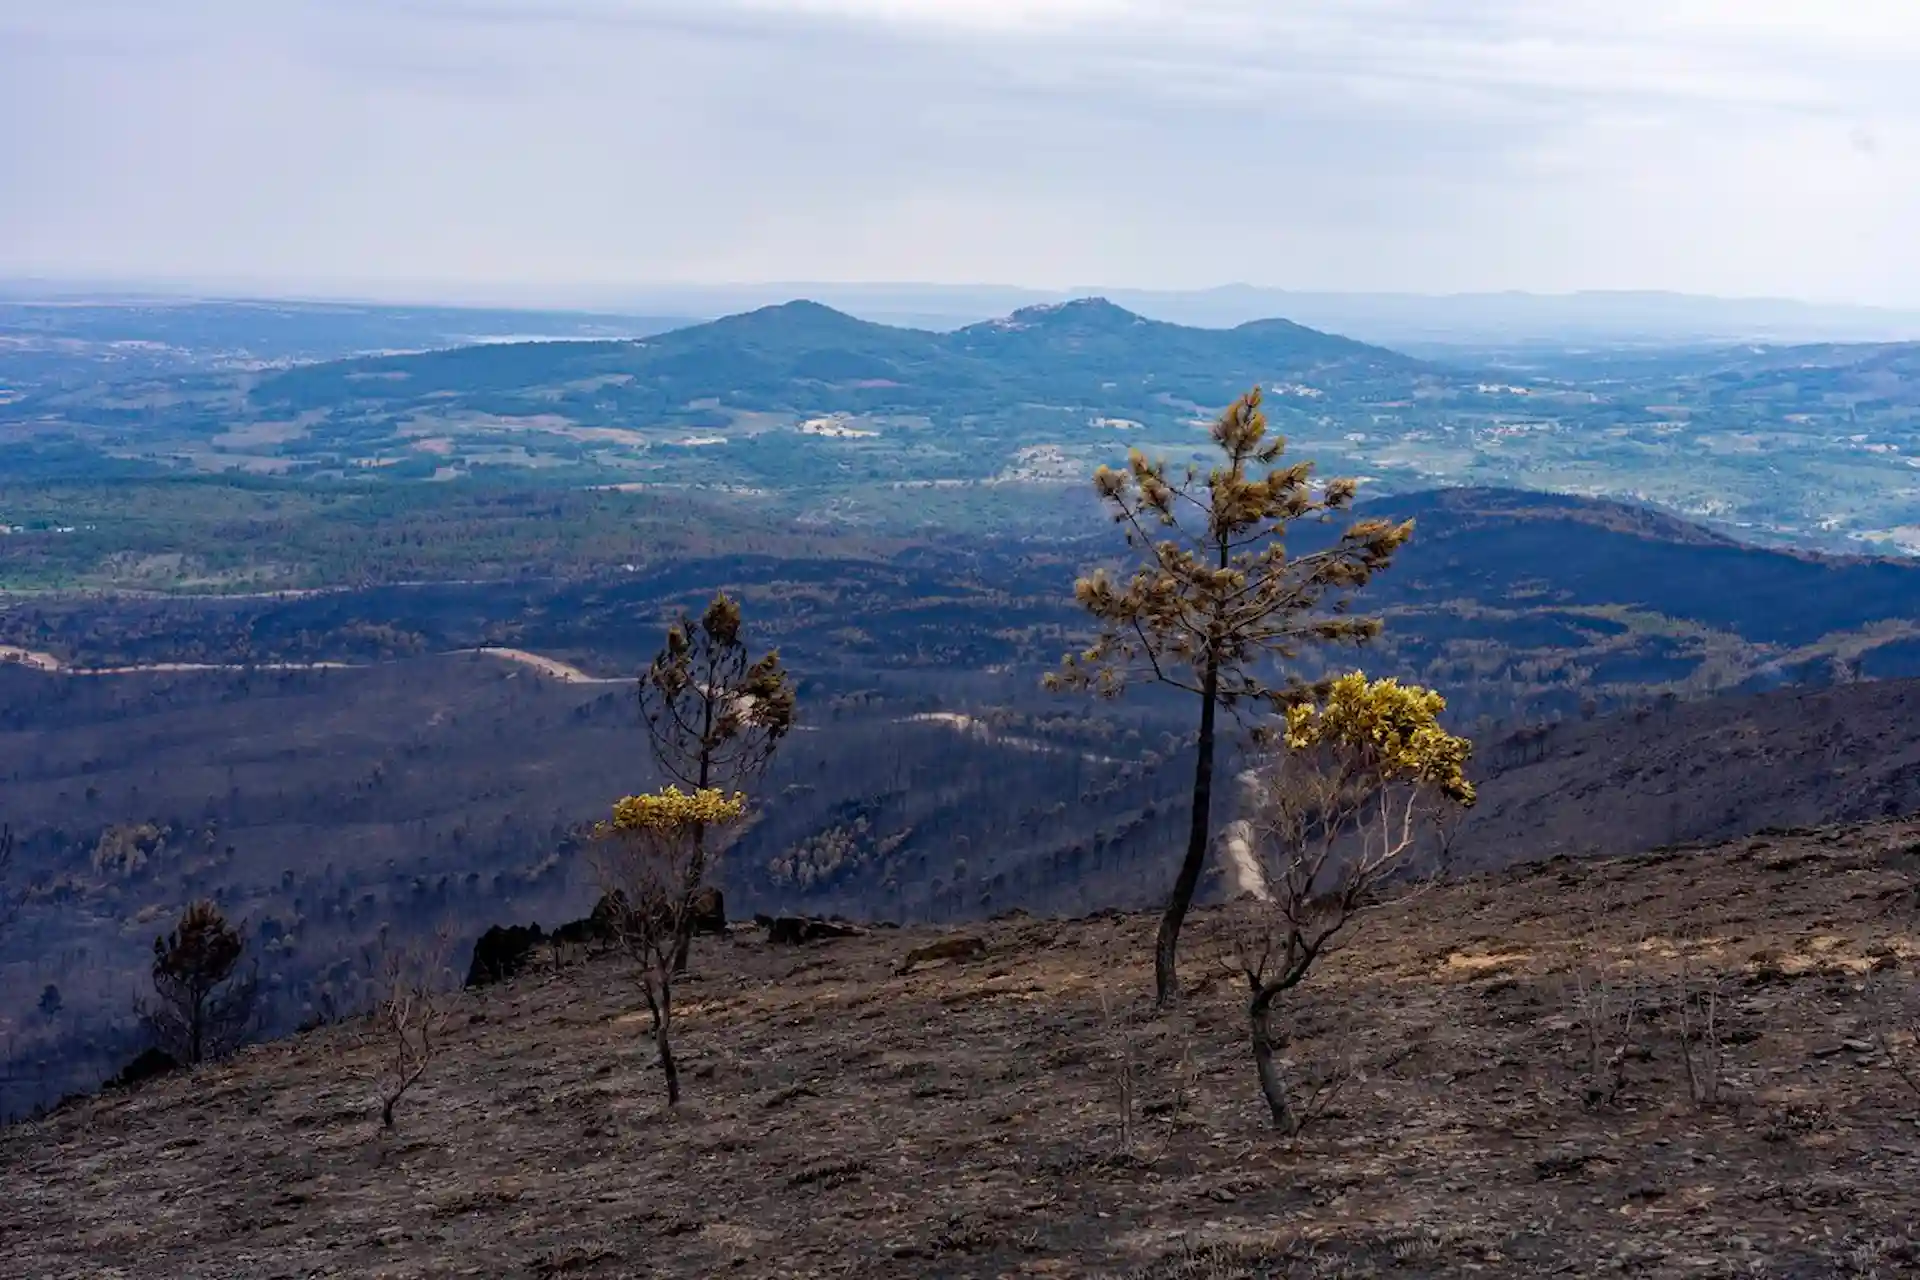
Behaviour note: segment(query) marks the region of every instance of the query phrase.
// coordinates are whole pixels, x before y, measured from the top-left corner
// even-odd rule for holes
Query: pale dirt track
[[[74,667],[51,655],[14,646],[0,646],[0,663],[12,663],[50,674],[77,676],[98,676],[225,671],[296,671],[357,669],[365,665],[334,662],[223,664],[168,663],[107,667]],[[528,667],[564,684],[620,684],[628,682],[626,677],[596,677],[570,664],[527,651],[509,648],[483,647],[477,649],[452,651],[448,656],[475,654],[498,658]]]
[[[565,683],[574,684],[623,684],[628,682],[628,677],[596,677],[572,665],[531,652],[512,648],[484,647],[474,650],[455,651],[488,655],[524,665]]]

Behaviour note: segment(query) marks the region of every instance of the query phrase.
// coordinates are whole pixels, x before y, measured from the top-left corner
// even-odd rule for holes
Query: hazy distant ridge
[[[1301,292],[1236,284],[1187,292],[1087,286],[1058,291],[976,285],[842,284],[812,282],[635,290],[620,297],[618,306],[654,314],[717,315],[804,296],[870,320],[950,329],[1025,307],[1095,294],[1155,320],[1222,328],[1276,315],[1372,343],[1477,346],[1553,344],[1652,345],[1683,343],[1863,341],[1920,339],[1920,312],[1770,298],[1731,299],[1651,291],[1599,291],[1549,295],[1517,292],[1451,294]]]

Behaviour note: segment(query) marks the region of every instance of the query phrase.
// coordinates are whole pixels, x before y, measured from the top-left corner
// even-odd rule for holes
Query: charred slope
[[[1043,671],[1074,645],[1086,619],[1070,598],[1075,573],[1116,554],[1111,532],[1063,543],[955,536],[926,546],[859,542],[783,554],[759,549],[736,529],[708,551],[661,556],[628,572],[506,582],[444,583],[241,600],[34,598],[0,609],[0,642],[52,653],[82,666],[164,662],[363,660],[495,643],[629,672],[649,657],[668,616],[724,588],[742,595],[761,641],[779,646],[800,673],[888,671],[936,682],[962,671]],[[1462,489],[1380,498],[1365,511],[1418,521],[1417,536],[1361,603],[1389,614],[1389,632],[1366,664],[1442,687],[1468,718],[1554,710],[1572,716],[1587,695],[1607,706],[1665,687],[1691,695],[1827,679],[1837,664],[1874,677],[1920,676],[1920,562],[1798,555],[1746,545],[1665,514],[1620,503],[1501,490]],[[1301,529],[1296,543],[1308,548],[1327,531]]]
[[[1920,813],[1920,680],[1900,680],[1714,698],[1578,722],[1480,744],[1481,800],[1460,835],[1460,854],[1470,865],[1493,866],[1559,854],[1613,854],[1675,842],[1728,840],[1768,828],[1792,828]]]
[[[803,680],[804,723],[767,783],[768,806],[728,869],[730,901],[760,907],[950,921],[1018,906],[1051,913],[1148,904],[1164,892],[1185,809],[1192,707],[1132,698],[1115,708],[1040,694],[1037,677],[1075,643],[1074,569],[1113,550],[1104,540],[1040,547],[984,540],[865,556],[714,555],[586,583],[456,584],[242,601],[34,600],[0,613],[0,640],[88,662],[373,659],[479,643],[517,645],[618,675],[646,658],[669,612],[725,585],[747,598],[758,643],[778,644]],[[485,659],[419,658],[353,671],[66,678],[0,666],[0,780],[36,895],[0,957],[0,1020],[37,1043],[54,1035],[96,1080],[116,1066],[129,986],[138,982],[155,921],[203,892],[282,935],[271,972],[289,1025],[325,995],[360,998],[350,961],[383,922],[453,917],[470,933],[505,920],[572,918],[591,895],[565,875],[569,828],[649,780],[627,688],[562,685]],[[1760,552],[1630,506],[1468,490],[1380,504],[1421,520],[1420,538],[1377,588],[1391,627],[1375,652],[1331,656],[1442,688],[1494,772],[1463,852],[1490,864],[1559,851],[1606,851],[1920,808],[1913,773],[1914,685],[1839,686],[1825,693],[1716,700],[1707,692],[1848,663],[1873,675],[1920,672],[1920,567]],[[1492,721],[1556,710],[1568,721],[1548,739],[1505,751]],[[1695,697],[1668,711],[1578,721],[1581,703],[1654,705],[1662,689]],[[60,984],[69,1013],[56,1024],[30,1012],[46,983]],[[1773,585],[1746,595],[1741,573]]]
[[[152,933],[188,896],[211,895],[257,930],[276,1029],[368,997],[359,954],[383,926],[424,929],[445,918],[471,938],[491,923],[569,920],[592,901],[570,833],[617,795],[650,783],[626,688],[569,685],[487,659],[428,659],[355,671],[76,678],[0,669],[11,725],[0,737],[0,772],[33,894],[0,955],[0,1019],[19,1039],[4,1102],[16,1109],[101,1079],[128,1057],[126,994],[139,983]],[[968,921],[1016,906],[1044,914],[1151,905],[1164,894],[1184,828],[1191,754],[1180,704],[958,710],[877,688],[821,695],[765,785],[765,812],[729,854],[724,874],[734,914],[789,910],[911,920]],[[1562,725],[1543,737],[1482,739],[1482,799],[1457,847],[1470,867],[1744,835],[1764,829],[1920,811],[1920,681],[1719,698]],[[63,992],[62,1017],[43,1020],[31,1010],[47,983]]]
[[[1751,643],[1791,648],[1813,643],[1829,634],[1877,622],[1920,617],[1920,561],[1819,555],[1756,547],[1662,512],[1626,503],[1504,489],[1451,489],[1384,498],[1364,505],[1366,514],[1416,519],[1417,534],[1390,572],[1379,579],[1376,600],[1417,605],[1454,600],[1537,609],[1616,606],[1653,613],[1736,635]]]
[[[629,686],[571,684],[498,659],[468,655],[393,662],[358,670],[153,673],[127,676],[63,676],[0,663],[0,817],[20,833],[19,876],[32,887],[20,918],[0,936],[0,1116],[99,1081],[131,1057],[129,999],[145,980],[153,937],[191,897],[212,896],[256,937],[271,1030],[283,1031],[326,1010],[359,1008],[371,996],[363,949],[385,928],[422,931],[447,921],[469,940],[494,923],[554,923],[583,915],[595,895],[575,833],[619,796],[655,785]],[[1143,902],[1164,887],[1155,852],[1178,823],[1179,772],[1156,767],[1172,741],[1148,705],[1109,710],[1076,703],[1051,716],[962,719],[929,697],[872,681],[852,690],[808,683],[805,720],[760,786],[765,814],[730,853],[723,874],[733,912],[828,907],[899,918],[969,918],[1018,904],[1080,911],[1111,902]],[[1049,855],[1078,846],[1083,876],[1064,875]],[[62,993],[58,1017],[35,1011],[49,983]]]
[[[1245,1045],[1244,995],[1200,960],[1227,944],[1224,913],[1198,912],[1187,933],[1190,998],[1176,1014],[1149,1010],[1151,916],[987,924],[981,960],[898,972],[931,931],[887,931],[800,949],[770,946],[757,928],[698,943],[674,1024],[687,1094],[669,1119],[634,980],[613,961],[460,994],[440,1053],[382,1140],[372,1093],[387,1047],[363,1025],[335,1027],[0,1132],[0,1181],[19,1189],[0,1232],[0,1272],[16,1275],[250,1278],[267,1258],[284,1274],[579,1276],[1117,1277],[1559,1275],[1694,1276],[1737,1251],[1740,1274],[1767,1278],[1911,1275],[1920,1202],[1913,1096],[1864,1039],[1882,1014],[1862,978],[1911,989],[1913,824],[1890,824],[1675,855],[1547,864],[1454,884],[1385,909],[1290,998],[1289,1057],[1302,1066],[1357,1059],[1367,1070],[1315,1129],[1283,1143],[1266,1126]],[[1590,1108],[1576,983],[1597,973],[1641,1000],[1618,1107]],[[1681,1057],[1679,947],[1695,984],[1717,983],[1730,1108],[1704,1115],[1688,1107]],[[1138,1084],[1135,1149],[1122,1150],[1116,1076],[1123,1061]]]

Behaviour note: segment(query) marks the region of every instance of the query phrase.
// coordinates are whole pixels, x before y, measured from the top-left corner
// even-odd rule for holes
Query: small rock
[[[903,959],[897,970],[903,974],[912,970],[916,965],[939,961],[955,962],[976,958],[986,953],[987,947],[983,939],[970,935],[958,935],[939,940],[926,946],[911,950]]]
[[[857,936],[863,931],[854,926],[833,921],[809,917],[756,915],[755,922],[768,931],[768,942],[777,945],[802,945],[818,940],[827,940]]]

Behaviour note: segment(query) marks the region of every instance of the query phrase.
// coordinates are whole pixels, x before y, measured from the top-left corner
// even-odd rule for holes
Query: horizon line
[[[1323,300],[1434,302],[1494,300],[1573,301],[1584,299],[1638,299],[1745,306],[1782,306],[1892,317],[1920,317],[1920,305],[1824,300],[1769,294],[1727,295],[1648,287],[1541,291],[1519,288],[1427,292],[1415,291],[1308,289],[1234,281],[1188,287],[1091,284],[1056,287],[1006,283],[899,280],[817,280],[508,283],[501,282],[397,281],[328,282],[256,279],[16,274],[0,272],[0,301],[150,299],[218,303],[278,302],[401,307],[426,306],[463,310],[559,311],[639,316],[648,296],[662,300],[728,293],[794,291],[779,302],[818,301],[806,291],[967,293],[1024,294],[1040,302],[1128,296],[1174,300],[1240,293]]]

